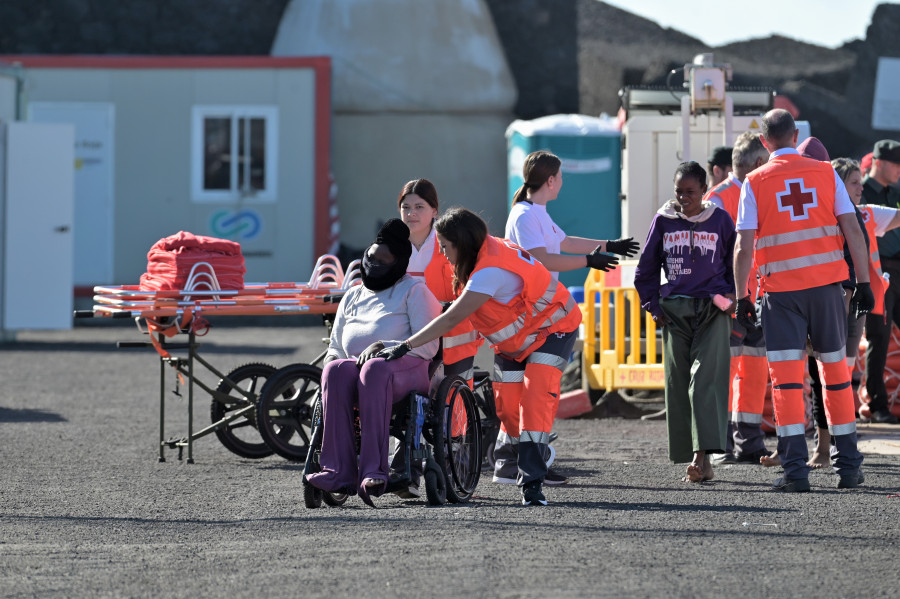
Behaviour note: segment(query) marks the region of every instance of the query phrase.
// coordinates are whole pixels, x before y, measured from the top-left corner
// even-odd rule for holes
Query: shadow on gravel
[[[118,348],[115,343],[86,342],[82,343],[36,342],[17,342],[0,345],[0,355],[4,352],[34,352],[38,353],[55,352],[97,353],[114,352],[131,352],[136,353],[145,352],[150,355],[157,355],[150,345],[146,348]],[[292,353],[299,348],[294,346],[270,346],[236,345],[222,346],[201,343],[199,351],[200,355],[212,354],[282,355]],[[131,342],[136,340],[122,338],[123,342]]]
[[[56,413],[38,409],[31,409],[27,408],[17,409],[0,407],[0,423],[19,423],[52,422],[67,422],[67,419]]]
[[[766,508],[755,506],[731,505],[714,505],[694,504],[690,505],[674,503],[663,503],[657,502],[639,503],[585,502],[567,502],[558,504],[569,508],[596,509],[648,512],[721,512],[752,513],[793,513],[797,510],[793,508]]]

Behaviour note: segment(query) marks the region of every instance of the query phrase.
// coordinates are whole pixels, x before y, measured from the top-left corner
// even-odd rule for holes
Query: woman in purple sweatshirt
[[[654,217],[637,268],[634,281],[643,308],[650,313],[658,327],[662,327],[669,458],[676,463],[690,462],[683,481],[700,482],[713,479],[714,473],[707,453],[724,450],[726,441],[730,355],[729,340],[734,299],[733,252],[736,237],[734,225],[728,213],[702,200],[707,189],[705,168],[693,161],[680,164],[676,170],[674,180],[675,199],[665,203]],[[661,270],[666,280],[663,284],[660,279]]]

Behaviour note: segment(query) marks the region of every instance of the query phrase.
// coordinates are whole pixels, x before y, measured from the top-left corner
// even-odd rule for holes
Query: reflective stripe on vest
[[[766,270],[768,275],[801,269],[833,263],[839,259],[843,259],[843,250],[833,250],[828,252],[816,254],[812,254],[789,259],[769,262],[766,266]]]
[[[478,338],[478,333],[473,330],[468,332],[457,335],[443,337],[443,347],[446,349],[461,346],[476,341]]]

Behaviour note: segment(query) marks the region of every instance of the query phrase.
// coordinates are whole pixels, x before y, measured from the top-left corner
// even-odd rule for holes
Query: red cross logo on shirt
[[[790,180],[785,180],[785,191],[776,194],[778,209],[780,211],[788,212],[792,221],[809,219],[809,209],[817,207],[817,197],[815,188],[807,189],[802,179],[792,179]]]

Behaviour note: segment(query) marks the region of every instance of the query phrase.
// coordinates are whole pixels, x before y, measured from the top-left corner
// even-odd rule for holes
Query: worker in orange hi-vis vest
[[[440,251],[433,225],[439,210],[438,194],[432,182],[425,178],[408,181],[403,187],[397,200],[402,221],[410,228],[410,239],[412,246],[412,254],[407,272],[410,276],[423,279],[429,289],[440,302],[450,303],[457,297],[452,287],[452,267]],[[471,387],[474,365],[474,357],[483,341],[467,319],[442,338],[442,358],[445,376],[457,375],[469,382]]]
[[[808,336],[817,359],[825,386],[824,403],[834,444],[832,464],[839,477],[839,488],[854,488],[863,482],[850,377],[845,364],[846,318],[841,282],[849,277],[842,246],[846,239],[857,275],[857,285],[851,302],[858,313],[868,313],[875,305],[870,285],[865,241],[845,186],[829,163],[804,158],[796,151],[797,131],[792,115],[783,109],[774,109],[762,118],[762,141],[771,154],[768,163],[747,176],[742,187],[737,225],[738,235],[735,253],[735,280],[738,297],[737,317],[746,327],[756,326],[756,311],[748,291],[748,280],[755,252],[760,276],[760,290],[764,293],[762,315],[777,427],[778,449],[785,475],[775,481],[774,488],[786,492],[810,491],[803,388]]]
[[[866,318],[870,316],[884,318],[884,298],[887,282],[882,271],[878,249],[877,238],[882,236],[887,232],[900,226],[900,212],[895,208],[878,205],[859,205],[863,193],[862,174],[858,163],[848,158],[831,159],[831,164],[844,183],[850,198],[857,207],[859,219],[865,228],[866,243],[869,253],[868,267],[871,286],[875,300],[875,306],[865,319],[851,310],[848,314],[848,334],[846,348],[846,362],[852,377]],[[821,384],[813,379],[813,414],[818,430],[817,444],[809,464],[814,468],[830,465],[830,435],[824,410]],[[855,282],[855,273],[851,273],[851,283]],[[845,261],[847,251],[845,246]]]
[[[716,146],[711,151],[707,163],[707,170],[709,178],[709,191],[704,195],[703,200],[707,201],[712,192],[713,188],[728,179],[733,167],[732,160],[733,147],[729,146]]]
[[[439,301],[446,303],[452,302],[457,296],[452,287],[452,266],[440,251],[433,225],[439,210],[438,194],[433,183],[427,179],[421,178],[406,182],[398,197],[398,207],[402,221],[409,227],[412,250],[407,272],[410,276],[424,280],[428,288]],[[442,361],[445,376],[458,376],[467,381],[471,388],[473,383],[474,358],[483,341],[470,322],[467,318],[442,337]],[[395,494],[403,498],[415,498],[421,495],[418,485],[423,469],[421,463],[410,464],[412,479],[408,488],[395,490]],[[450,415],[453,434],[461,434],[465,423],[465,409],[461,402],[456,402],[456,413]],[[392,458],[391,467],[393,471],[404,471],[404,453],[398,450]]]
[[[765,446],[765,434],[761,427],[768,377],[765,337],[760,327],[747,328],[733,318],[730,342],[731,358],[729,400],[730,412],[726,450],[724,454],[718,454],[710,460],[715,464],[723,464],[739,462],[759,464],[760,459],[771,455]],[[769,154],[756,133],[745,132],[736,139],[732,153],[732,169],[727,178],[707,194],[707,200],[727,212],[736,221],[742,184],[748,174],[766,163]],[[749,295],[759,311],[760,306],[757,300],[757,272],[755,266],[749,276]]]
[[[559,399],[562,371],[572,350],[582,314],[564,285],[553,279],[548,270],[525,250],[511,242],[488,235],[487,226],[477,215],[463,208],[451,208],[434,223],[442,252],[454,267],[453,284],[459,295],[450,308],[404,342],[384,350],[379,355],[388,360],[400,358],[414,348],[441,336],[466,318],[490,342],[495,354],[495,369],[509,372],[516,363],[520,372],[521,385],[500,385],[495,390],[498,415],[510,435],[518,438],[518,481],[524,505],[535,506],[548,504],[542,490],[546,468],[545,455]]]
[[[862,176],[859,163],[849,158],[837,158],[829,162],[844,183],[850,198],[857,207],[857,218],[864,232],[869,256],[868,267],[871,287],[876,305],[865,318],[849,308],[851,294],[855,287],[856,278],[848,246],[844,245],[844,257],[850,271],[850,278],[842,283],[845,290],[845,304],[848,308],[847,325],[846,362],[851,378],[855,368],[859,347],[866,319],[872,317],[883,321],[885,317],[885,291],[888,286],[887,277],[882,271],[876,238],[900,226],[900,210],[880,205],[859,205],[863,192]],[[812,394],[812,414],[817,427],[816,444],[813,454],[808,463],[812,469],[830,466],[831,439],[824,404],[822,385],[815,357],[809,357]],[[803,156],[819,160],[828,160],[827,149],[814,137],[809,137],[797,148]],[[776,452],[768,458],[761,458],[761,463],[767,466],[779,466],[781,462]]]

